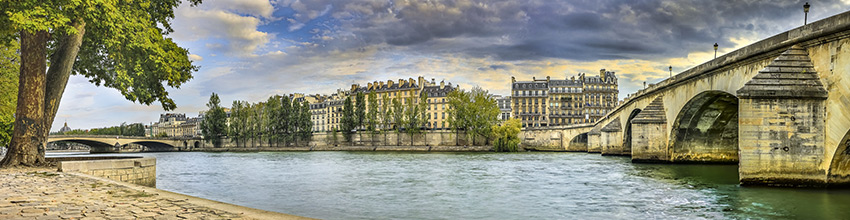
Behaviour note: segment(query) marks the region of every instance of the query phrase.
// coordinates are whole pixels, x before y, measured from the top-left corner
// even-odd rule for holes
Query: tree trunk
[[[64,35],[60,37],[56,50],[50,57],[50,67],[47,72],[46,81],[44,103],[44,116],[41,134],[45,137],[48,136],[59,107],[61,100],[72,70],[75,61],[80,48],[85,31],[85,21],[78,21],[71,24],[78,30],[76,34],[68,35]]]
[[[44,161],[44,143],[46,136],[41,135],[44,116],[44,110],[46,58],[46,51],[48,36],[47,31],[39,31],[32,33],[22,30],[20,38],[21,44],[21,66],[19,76],[18,102],[16,108],[15,125],[8,151],[4,159],[0,162],[0,166],[7,167],[21,165],[34,166]]]

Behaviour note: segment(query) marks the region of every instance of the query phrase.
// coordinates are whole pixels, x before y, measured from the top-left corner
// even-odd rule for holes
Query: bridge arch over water
[[[629,96],[627,100],[594,124],[587,138],[588,151],[628,152],[634,161],[669,163],[694,162],[738,163],[740,180],[743,184],[800,185],[850,184],[850,83],[850,11],[773,36],[729,53],[680,73]],[[563,138],[575,141],[576,136]]]
[[[94,135],[52,135],[48,137],[48,142],[53,142],[64,141],[82,144],[90,146],[92,153],[112,153],[119,152],[121,147],[131,144],[137,144],[145,147],[141,150],[147,152],[168,151],[177,151],[186,149],[197,148],[203,146],[203,141],[196,138],[156,138],[140,137],[118,136]]]

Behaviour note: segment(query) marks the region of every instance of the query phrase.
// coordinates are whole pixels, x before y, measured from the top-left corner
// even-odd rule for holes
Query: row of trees
[[[346,141],[351,141],[351,135],[355,131],[359,130],[368,131],[374,134],[384,131],[394,131],[399,132],[403,131],[409,134],[421,133],[430,118],[426,111],[428,106],[428,97],[426,93],[421,93],[420,97],[410,97],[402,99],[383,96],[381,101],[383,108],[378,108],[379,105],[377,95],[373,90],[368,94],[360,92],[355,94],[353,101],[350,96],[344,100],[343,105],[341,124],[342,132]]]
[[[201,129],[205,139],[212,142],[214,146],[220,146],[222,138],[227,137],[238,144],[248,141],[266,140],[269,144],[308,141],[312,133],[312,123],[309,105],[307,101],[299,102],[291,99],[287,96],[278,95],[270,97],[267,101],[254,104],[244,101],[234,101],[231,107],[231,114],[229,118],[229,126],[227,116],[220,104],[220,98],[213,92],[207,105],[209,109],[201,123]]]
[[[86,130],[76,129],[58,134],[71,135],[109,135],[132,136],[145,136],[145,129],[143,124],[139,123],[128,124],[124,123],[123,125],[101,128],[97,128]]]

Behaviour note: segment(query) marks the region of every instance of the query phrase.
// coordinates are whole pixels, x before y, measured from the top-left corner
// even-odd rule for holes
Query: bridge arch
[[[836,148],[834,155],[829,166],[828,175],[828,184],[838,183],[844,185],[850,185],[850,129],[845,134],[841,141]]]
[[[588,136],[587,132],[576,135],[576,136],[569,140],[567,151],[587,151],[588,142]]]
[[[625,127],[624,130],[623,144],[624,150],[628,152],[629,153],[631,153],[632,145],[632,128],[631,130],[632,121],[642,110],[638,108],[634,108],[636,109],[633,109],[626,121]]]
[[[156,141],[134,141],[127,144],[136,144],[141,145],[146,148],[145,149],[144,151],[148,152],[167,151],[173,151],[177,147],[170,144],[165,143]]]
[[[678,113],[671,130],[671,138],[670,157],[673,162],[721,163],[738,163],[738,98],[734,95],[724,91],[710,90],[699,93],[688,101]]]

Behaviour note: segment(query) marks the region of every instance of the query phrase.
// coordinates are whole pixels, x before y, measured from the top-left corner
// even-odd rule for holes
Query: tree
[[[229,128],[229,136],[233,142],[236,142],[237,146],[240,145],[240,142],[244,143],[244,139],[246,135],[245,128],[247,124],[247,110],[243,101],[234,100],[231,109],[231,120]]]
[[[361,92],[357,92],[356,97],[356,103],[355,112],[354,112],[356,120],[356,124],[355,128],[358,130],[362,129],[364,124],[364,121],[366,121],[366,117],[365,113],[366,111],[366,107],[365,94]]]
[[[368,112],[366,116],[367,120],[366,121],[366,128],[370,133],[374,133],[376,129],[378,122],[378,121],[377,117],[379,113],[378,110],[377,95],[376,95],[375,91],[371,91],[368,95]]]
[[[198,70],[188,58],[188,51],[177,46],[171,39],[163,36],[173,31],[169,22],[174,16],[174,8],[179,4],[179,0],[133,1],[53,1],[25,0],[21,1],[0,1],[0,6],[6,13],[0,13],[0,42],[7,42],[13,39],[19,39],[21,44],[18,95],[14,133],[6,157],[0,162],[0,166],[33,165],[45,162],[44,153],[46,139],[57,111],[69,77],[71,73],[84,75],[94,83],[119,90],[126,99],[148,105],[157,100],[168,111],[177,107],[163,86],[178,87],[191,78],[191,73]],[[199,4],[201,0],[190,0],[193,6]],[[49,56],[50,63],[48,68],[48,51],[52,52]]]
[[[513,118],[506,121],[501,125],[494,125],[492,128],[495,139],[494,144],[494,151],[499,152],[515,152],[519,151],[519,145],[520,141],[518,135],[521,130],[521,120]]]
[[[279,116],[278,127],[280,127],[279,131],[281,134],[283,143],[288,143],[292,141],[292,131],[294,131],[291,112],[292,112],[292,102],[288,96],[283,96],[281,100],[281,105],[278,114]]]
[[[404,120],[404,107],[401,102],[397,98],[393,98],[392,101],[392,108],[393,106],[392,115],[392,121],[395,125],[394,129],[396,132],[400,131],[400,130],[405,123]]]
[[[391,129],[391,121],[393,114],[391,106],[391,101],[388,95],[384,94],[381,101],[382,105],[381,113],[382,130],[386,130]]]
[[[344,102],[343,105],[342,128],[344,137],[346,142],[351,142],[351,138],[352,132],[356,127],[356,120],[353,109],[351,97],[347,97]]]
[[[14,114],[17,103],[18,79],[18,75],[20,64],[20,59],[18,54],[19,46],[18,41],[13,40],[5,44],[0,43],[0,147],[4,147],[8,146],[12,136],[14,121]]]
[[[268,98],[266,103],[266,107],[263,112],[263,115],[265,122],[264,126],[266,129],[269,146],[273,143],[277,143],[280,137],[279,134],[280,115],[279,114],[281,106],[281,96],[276,95]]]
[[[212,142],[214,147],[220,147],[222,142],[221,138],[226,134],[227,127],[226,126],[226,114],[223,109],[220,105],[220,98],[216,93],[212,93],[209,101],[207,104],[208,110],[205,114],[203,120],[200,125],[202,133],[204,140]]]
[[[467,135],[468,139],[473,139],[474,144],[474,135],[488,137],[490,134],[492,126],[498,123],[498,116],[500,112],[494,98],[485,90],[475,86],[471,91],[467,92],[463,90],[456,90],[449,93],[448,97],[449,109],[446,111],[450,114],[447,120],[452,130],[457,132],[463,130]]]
[[[423,92],[422,92],[419,98],[418,106],[420,115],[419,120],[420,118],[419,125],[419,126],[425,128],[430,118],[430,114],[428,114],[427,110],[426,110],[428,106],[428,97],[427,93]]]
[[[414,97],[410,97],[406,100],[407,104],[405,110],[405,131],[409,136],[411,141],[411,145],[413,145],[414,135],[421,132],[421,127],[420,127],[422,119],[420,112],[419,105],[414,101],[418,100]]]
[[[305,100],[301,106],[300,113],[299,121],[300,121],[299,125],[300,134],[299,132],[299,137],[304,141],[308,141],[312,134],[312,126],[311,115],[310,111],[309,102]]]

